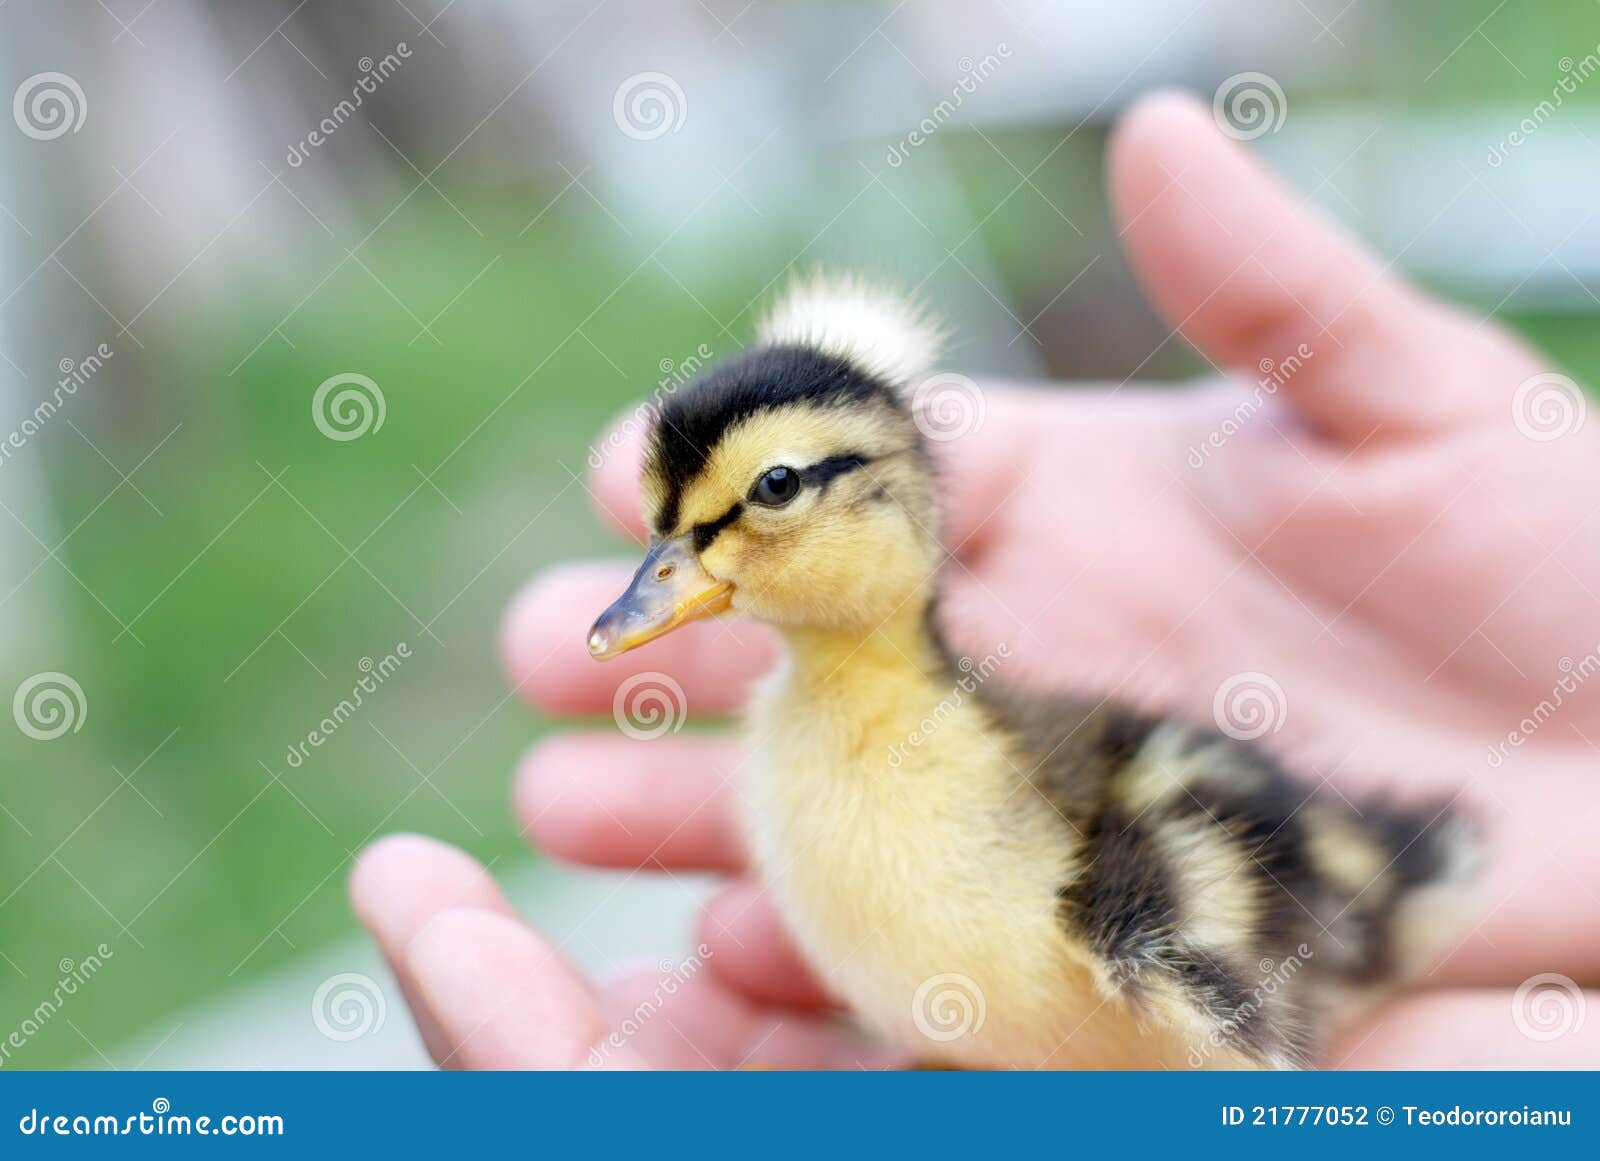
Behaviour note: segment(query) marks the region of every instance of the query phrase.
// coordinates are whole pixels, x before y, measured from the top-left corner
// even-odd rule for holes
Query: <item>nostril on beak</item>
[[[669,563],[658,568],[655,574],[655,578],[658,582],[663,581],[672,576],[675,570],[674,566]]]

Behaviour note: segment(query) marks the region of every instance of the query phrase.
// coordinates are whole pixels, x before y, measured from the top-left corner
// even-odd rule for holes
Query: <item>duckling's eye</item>
[[[791,468],[780,466],[771,469],[758,479],[751,492],[750,499],[754,502],[771,507],[778,507],[787,504],[798,494],[801,484],[799,473]]]

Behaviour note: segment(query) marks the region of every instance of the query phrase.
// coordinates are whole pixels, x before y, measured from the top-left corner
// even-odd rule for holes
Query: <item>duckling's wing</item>
[[[1244,1060],[1272,1067],[1299,1067],[1314,1057],[1322,1035],[1428,964],[1444,947],[1445,933],[1461,922],[1474,863],[1470,832],[1442,804],[1406,809],[1321,795],[1290,778],[1266,754],[1236,741],[1172,720],[1115,711],[1065,712],[1058,705],[1050,714],[1017,717],[1023,749],[1040,756],[1029,779],[1049,798],[1075,833],[1072,873],[1058,891],[1062,923],[1087,947],[1104,989],[1188,1033],[1196,1063]]]

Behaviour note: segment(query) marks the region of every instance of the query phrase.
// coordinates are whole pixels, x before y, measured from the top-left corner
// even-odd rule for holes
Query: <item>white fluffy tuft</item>
[[[758,339],[765,344],[797,344],[809,346],[841,358],[896,385],[907,385],[929,373],[941,352],[945,337],[941,327],[920,305],[888,288],[848,276],[817,275],[792,283],[758,326]]]

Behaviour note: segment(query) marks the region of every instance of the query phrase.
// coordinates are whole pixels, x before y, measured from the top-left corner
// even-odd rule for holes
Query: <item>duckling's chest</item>
[[[748,831],[765,882],[826,985],[884,1033],[906,1044],[929,1038],[942,1050],[947,1025],[982,1018],[998,1029],[1059,1005],[1072,968],[1055,914],[1055,895],[1071,855],[1042,802],[1020,795],[1014,769],[971,696],[958,682],[943,687],[914,675],[877,674],[875,681],[809,682],[783,670],[765,683],[750,713],[746,797]]]

